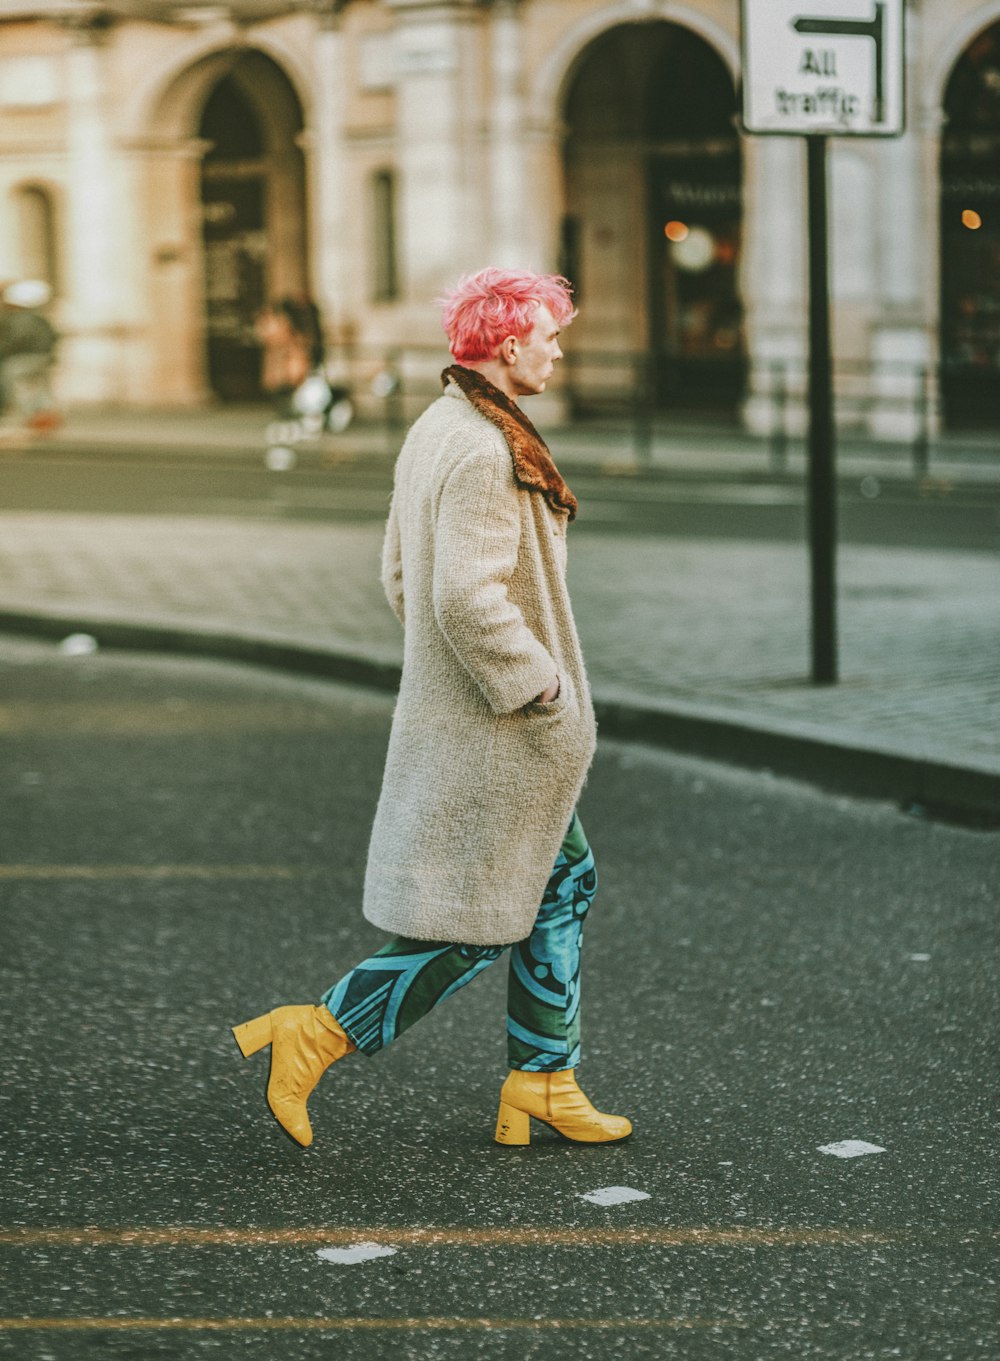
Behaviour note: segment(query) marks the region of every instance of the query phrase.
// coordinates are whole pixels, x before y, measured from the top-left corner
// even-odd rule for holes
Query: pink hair
[[[570,297],[571,285],[562,276],[488,267],[476,273],[464,276],[440,301],[443,322],[453,357],[459,362],[474,362],[493,359],[505,337],[525,340],[534,326],[537,306],[546,305],[559,327],[569,323],[576,314]]]

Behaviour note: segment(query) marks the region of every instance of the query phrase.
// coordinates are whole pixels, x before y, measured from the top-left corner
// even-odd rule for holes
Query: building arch
[[[922,111],[933,127],[940,119],[944,106],[946,90],[956,65],[965,52],[978,36],[1000,20],[1000,4],[995,0],[991,0],[958,19],[949,18],[947,29],[930,54],[927,79],[923,85],[926,94]]]
[[[225,25],[222,32],[217,27],[176,47],[168,60],[151,72],[138,86],[125,105],[122,118],[122,137],[133,145],[195,137],[199,111],[209,91],[240,53],[256,51],[269,58],[284,74],[296,95],[303,114],[303,127],[310,128],[313,121],[312,72],[301,62],[298,52],[265,30],[248,32],[234,25]]]
[[[736,87],[730,65],[697,30],[657,15],[601,28],[570,65],[562,87],[564,206],[561,265],[584,305],[570,337],[576,406],[602,404],[641,385],[659,404],[716,410],[741,401],[746,379],[740,275],[743,203],[741,142],[735,125]],[[598,357],[601,351],[621,354],[613,366]]]
[[[151,81],[130,116],[143,109],[142,133],[131,144],[139,154],[150,240],[150,296],[156,324],[151,337],[154,373],[186,400],[197,400],[211,393],[224,399],[242,400],[260,397],[263,372],[261,344],[254,324],[268,300],[306,296],[310,292],[305,155],[307,112],[294,77],[272,53],[274,44],[237,39],[225,47],[214,34],[187,48]]]
[[[734,81],[738,78],[741,60],[738,36],[693,7],[667,0],[619,0],[619,2],[584,16],[569,26],[538,68],[530,89],[528,111],[531,122],[538,127],[560,127],[568,90],[578,65],[593,41],[609,30],[624,24],[639,24],[666,21],[688,29],[713,47],[728,67]]]
[[[942,405],[946,423],[951,426],[994,425],[1000,414],[1000,281],[996,265],[1000,258],[1000,13],[993,23],[977,30],[955,60],[943,89],[939,171],[940,231],[940,336]]]

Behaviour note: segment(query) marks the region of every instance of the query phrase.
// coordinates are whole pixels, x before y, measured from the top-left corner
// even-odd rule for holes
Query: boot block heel
[[[530,1122],[528,1114],[501,1101],[500,1104],[495,1139],[498,1143],[511,1146],[527,1146],[530,1142]]]
[[[269,1013],[232,1028],[237,1043],[244,1057],[249,1058],[270,1043],[272,1039],[272,1027]]]

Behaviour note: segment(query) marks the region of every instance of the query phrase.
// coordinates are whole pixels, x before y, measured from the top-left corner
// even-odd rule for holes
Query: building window
[[[396,175],[391,169],[381,169],[372,176],[373,276],[373,300],[377,302],[393,301],[399,297],[399,280],[396,232]]]
[[[20,278],[41,280],[48,284],[54,294],[59,292],[58,254],[54,202],[51,192],[43,186],[30,184],[17,187],[13,192],[15,235],[17,250],[18,274]]]

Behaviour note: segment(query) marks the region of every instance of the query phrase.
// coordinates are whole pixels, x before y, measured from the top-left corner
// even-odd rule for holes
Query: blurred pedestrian
[[[308,347],[309,365],[313,371],[322,371],[325,363],[325,341],[321,314],[318,306],[308,293],[302,290],[285,300],[296,329],[304,338]]]
[[[544,390],[560,355],[559,330],[575,316],[567,282],[557,276],[488,269],[463,279],[444,301],[443,318],[455,363],[443,372],[444,393],[414,422],[399,456],[383,551],[382,580],[388,598],[404,629],[404,666],[365,876],[364,915],[395,937],[329,988],[318,1005],[282,1006],[233,1029],[244,1056],[272,1045],[268,1105],[286,1132],[304,1147],[312,1142],[306,1100],[327,1066],[355,1050],[374,1054],[509,950],[507,1035],[510,1071],[501,1091],[496,1140],[507,1145],[529,1143],[529,1116],[546,1122],[570,1139],[591,1144],[619,1140],[632,1131],[627,1119],[597,1112],[575,1083],[580,1047],[580,957],[583,921],[596,891],[595,861],[574,808],[594,752],[596,722],[565,581],[566,529],[578,506],[519,401]]]
[[[52,300],[49,284],[39,280],[22,280],[7,285],[3,290],[0,317],[0,412],[3,425],[18,432],[28,430],[41,431],[53,428],[59,420],[51,390],[51,376],[57,340],[56,332],[41,310]]]
[[[255,322],[255,332],[263,351],[261,382],[264,391],[275,399],[280,409],[284,410],[293,392],[309,374],[311,365],[311,346],[309,337],[300,329],[298,315],[291,299],[286,298],[270,303],[260,312]]]

